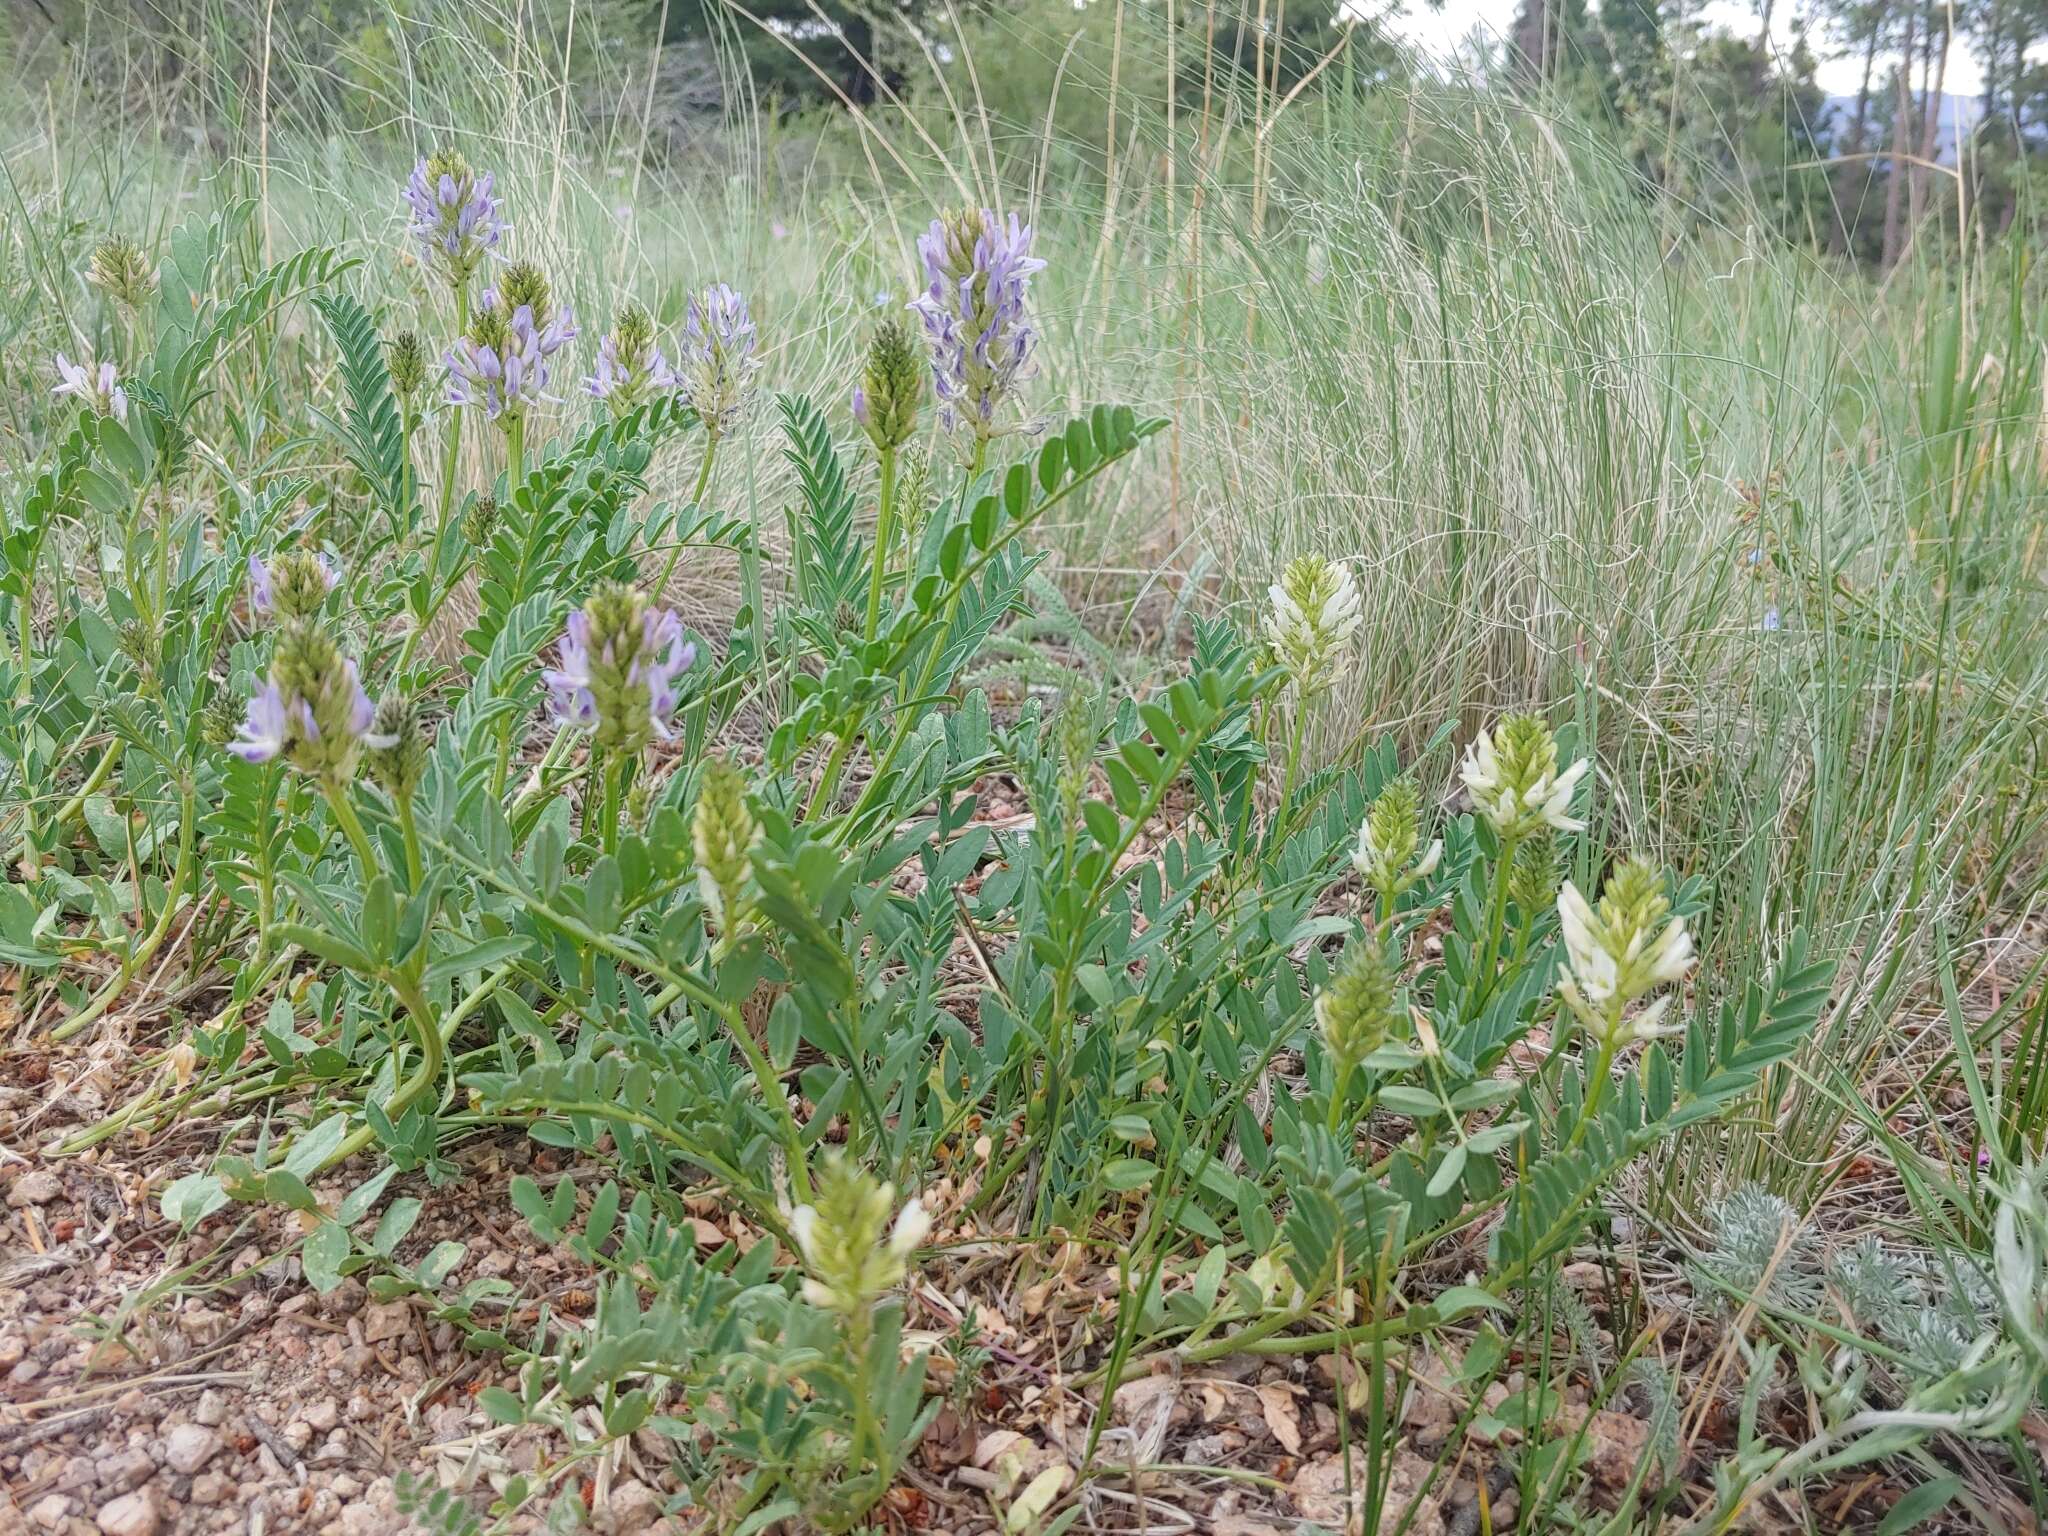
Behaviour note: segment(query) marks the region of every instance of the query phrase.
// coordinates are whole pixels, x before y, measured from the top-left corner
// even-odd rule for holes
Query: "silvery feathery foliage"
[[[52,392],[59,396],[69,395],[78,399],[98,414],[125,421],[128,405],[126,393],[118,381],[117,370],[111,361],[96,362],[88,355],[74,363],[61,351],[53,359],[60,381]]]
[[[462,156],[451,151],[439,151],[418,161],[402,194],[409,213],[409,231],[427,264],[438,268],[452,287],[464,287],[484,258],[498,247],[505,229],[499,203],[493,194],[493,173],[477,175]]]
[[[1700,1290],[1718,1296],[1730,1311],[1741,1307],[1743,1297],[1759,1295],[1775,1304],[1799,1310],[1809,1309],[1818,1301],[1817,1240],[1789,1202],[1756,1184],[1745,1184],[1708,1207],[1709,1245],[1699,1258]]]
[[[697,412],[707,431],[716,439],[732,429],[742,417],[753,390],[753,378],[762,363],[756,355],[757,333],[746,299],[728,285],[719,282],[693,298],[688,306],[678,375],[680,391]]]
[[[999,424],[1002,410],[1031,375],[1036,333],[1026,316],[1030,278],[1047,264],[1030,254],[1033,231],[1013,214],[1005,221],[987,209],[964,209],[934,220],[918,241],[927,287],[909,306],[921,316],[931,354],[931,374],[942,426],[949,432],[964,431],[979,445],[1005,430]]]

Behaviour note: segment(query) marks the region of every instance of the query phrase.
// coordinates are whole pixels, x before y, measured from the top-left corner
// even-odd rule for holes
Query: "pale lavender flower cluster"
[[[746,300],[727,284],[718,283],[691,300],[686,317],[679,387],[713,437],[720,436],[739,421],[751,393],[753,376],[759,368],[756,330]]]
[[[652,320],[639,306],[631,306],[620,315],[612,330],[601,339],[596,371],[583,382],[591,396],[604,401],[618,414],[627,414],[658,392],[673,391],[679,383],[655,336]]]
[[[521,412],[530,401],[545,398],[552,374],[549,358],[577,334],[568,306],[557,308],[544,324],[537,324],[531,306],[522,304],[506,313],[497,290],[487,288],[469,334],[458,338],[442,357],[449,373],[447,399],[453,406],[481,405],[491,420]]]
[[[599,749],[636,752],[652,738],[673,739],[671,720],[680,698],[678,679],[695,663],[695,647],[684,638],[680,621],[672,609],[653,607],[631,588],[613,585],[595,591],[584,607],[571,614],[558,647],[558,666],[543,671],[543,680],[550,693],[550,715],[559,726],[592,731]]]
[[[505,229],[498,200],[493,195],[493,173],[478,176],[458,154],[438,152],[417,162],[403,194],[410,213],[410,231],[426,262],[440,264],[452,286],[463,287],[487,253],[497,248]]]
[[[320,743],[321,735],[311,703],[298,695],[287,696],[275,681],[269,681],[250,698],[240,736],[229,744],[227,750],[253,764],[269,761],[287,750],[295,738],[311,743]],[[348,721],[349,734],[374,746],[390,744],[370,737],[375,707],[360,684],[354,659],[345,663],[353,694]]]
[[[247,563],[251,609],[260,616],[268,616],[281,608],[287,616],[299,616],[317,610],[321,598],[334,589],[341,573],[334,561],[324,551],[307,558],[289,551],[267,562],[252,552]]]
[[[75,364],[59,351],[53,360],[60,379],[53,394],[74,396],[99,414],[125,421],[128,403],[126,395],[119,383],[115,366],[110,360],[95,364],[89,355]]]
[[[1036,335],[1026,317],[1029,279],[1047,264],[1029,254],[1034,232],[1014,214],[1003,222],[991,211],[970,209],[934,220],[919,242],[928,288],[909,306],[920,314],[932,355],[932,376],[942,424],[948,432],[965,428],[980,442],[998,434],[997,417],[1002,406],[1029,376]]]

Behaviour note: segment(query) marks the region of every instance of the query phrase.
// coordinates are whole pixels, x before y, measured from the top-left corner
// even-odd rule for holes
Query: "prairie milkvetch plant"
[[[478,175],[458,152],[441,150],[418,160],[402,194],[409,214],[408,232],[418,247],[421,259],[454,290],[464,290],[485,258],[495,252],[506,231],[491,172]]]
[[[978,471],[993,439],[1017,428],[1003,425],[1004,412],[1030,377],[1037,334],[1028,317],[1030,279],[1047,264],[1031,254],[1034,232],[1013,213],[1005,220],[988,209],[966,208],[935,218],[918,242],[926,288],[909,306],[920,315],[931,354],[931,376],[943,430],[964,438],[964,450]]]
[[[1268,590],[1268,606],[1262,622],[1268,651],[1291,685],[1294,699],[1293,722],[1279,802],[1283,819],[1290,810],[1292,791],[1299,769],[1310,713],[1310,701],[1339,675],[1347,648],[1361,624],[1360,597],[1348,567],[1314,553],[1293,559]]]
[[[1314,554],[1295,558],[1268,590],[1269,605],[1264,619],[1265,635],[1275,658],[1304,697],[1327,685],[1338,672],[1345,649],[1362,624],[1360,595],[1348,567]]]
[[[615,416],[626,416],[659,393],[672,391],[678,382],[656,338],[653,321],[644,308],[630,304],[621,310],[612,328],[601,339],[595,372],[584,380],[587,393],[604,402]]]
[[[112,361],[95,362],[89,354],[74,363],[61,351],[54,356],[54,365],[59,381],[52,393],[58,396],[71,396],[99,415],[125,421],[128,413],[128,399]]]
[[[687,311],[677,377],[681,393],[694,408],[713,443],[730,433],[743,417],[753,394],[755,377],[762,363],[757,353],[757,331],[746,299],[728,284],[717,283],[691,298]]]
[[[810,1302],[857,1323],[876,1303],[903,1283],[910,1261],[931,1231],[931,1218],[915,1196],[897,1208],[892,1186],[877,1180],[841,1155],[831,1154],[819,1175],[814,1201],[793,1210],[788,1224],[807,1270],[802,1292]]]
[[[1442,839],[1434,838],[1423,846],[1421,795],[1412,777],[1404,775],[1380,792],[1360,825],[1352,862],[1366,886],[1378,896],[1378,920],[1385,921],[1402,895],[1437,869],[1443,854]]]
[[[620,797],[641,753],[656,739],[671,740],[682,675],[695,663],[696,646],[686,639],[674,610],[654,606],[639,590],[623,583],[611,582],[599,586],[569,618],[557,648],[557,665],[543,671],[551,717],[559,728],[588,734],[593,777],[602,781],[602,804],[585,806],[602,812],[601,835],[607,847],[616,840]]]
[[[333,640],[320,625],[300,619],[287,622],[281,630],[267,680],[249,702],[240,737],[228,749],[247,762],[260,763],[281,757],[325,786],[340,785],[353,777],[360,749],[373,736],[374,706],[362,687],[355,659],[344,657]]]
[[[1519,714],[1506,717],[1492,730],[1482,729],[1469,748],[1461,767],[1461,778],[1475,805],[1504,843],[1516,844],[1546,828],[1559,832],[1582,832],[1585,823],[1571,814],[1574,793],[1590,767],[1587,759],[1579,759],[1560,771],[1557,741],[1551,729],[1535,716]]]
[[[443,354],[448,376],[447,401],[454,406],[482,407],[488,419],[498,424],[507,438],[511,477],[516,483],[524,474],[524,428],[528,412],[536,402],[548,400],[555,354],[578,335],[570,307],[556,301],[546,274],[530,262],[509,267],[499,284],[485,290],[467,331]]]
[[[877,326],[871,336],[860,378],[851,394],[851,414],[876,450],[879,473],[877,525],[865,629],[866,638],[873,639],[879,625],[888,563],[893,557],[898,515],[898,454],[917,432],[925,391],[925,373],[908,329],[892,319]],[[906,543],[915,537],[915,528],[906,528]]]
[[[1607,878],[1596,909],[1568,879],[1559,893],[1557,906],[1569,973],[1557,984],[1560,998],[1609,1055],[1634,1041],[1669,1032],[1660,1024],[1673,999],[1667,992],[1636,1012],[1635,1005],[1658,989],[1680,981],[1693,966],[1696,953],[1684,918],[1671,914],[1664,872],[1646,861],[1632,857],[1616,867]]]
[[[339,580],[340,570],[327,554],[291,549],[274,556],[268,563],[252,552],[247,563],[249,599],[252,611],[260,617],[276,616],[283,620],[306,619],[318,614]]]

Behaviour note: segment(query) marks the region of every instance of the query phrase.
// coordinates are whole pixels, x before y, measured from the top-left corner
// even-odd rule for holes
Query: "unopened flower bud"
[[[1370,931],[1349,942],[1337,973],[1315,998],[1314,1018],[1340,1080],[1386,1042],[1399,1023],[1397,972],[1382,942]]]
[[[461,527],[463,536],[473,548],[482,549],[490,543],[500,516],[500,506],[494,495],[486,493],[475,499],[463,512]]]
[[[424,385],[427,365],[425,350],[417,332],[405,329],[392,338],[387,345],[387,367],[393,389],[401,400],[409,403]]]
[[[713,757],[706,765],[692,821],[693,846],[698,868],[699,891],[721,953],[728,948],[750,920],[745,890],[750,868],[750,854],[761,833],[745,797],[745,781],[737,769],[723,757]]]
[[[879,451],[887,452],[901,446],[915,434],[926,385],[926,370],[907,328],[893,319],[879,324],[870,339],[863,373],[852,394],[852,414]]]
[[[1559,889],[1558,846],[1554,832],[1547,825],[1516,845],[1514,850],[1508,889],[1510,898],[1519,911],[1529,918],[1549,908],[1556,898]]]
[[[152,297],[156,288],[155,272],[137,243],[117,233],[100,242],[93,252],[88,272],[88,280],[131,310],[138,309]]]
[[[377,703],[363,765],[371,778],[395,799],[408,799],[417,790],[425,771],[429,742],[416,702],[392,694]]]
[[[182,1089],[189,1085],[197,1066],[198,1053],[190,1041],[181,1039],[168,1053],[168,1062],[177,1086]]]

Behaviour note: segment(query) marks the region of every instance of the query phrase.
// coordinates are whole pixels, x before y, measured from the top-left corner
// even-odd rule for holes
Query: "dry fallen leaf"
[[[1295,1400],[1296,1389],[1284,1382],[1258,1386],[1256,1391],[1266,1425],[1280,1445],[1291,1455],[1299,1455],[1303,1444],[1298,1405]]]

